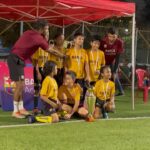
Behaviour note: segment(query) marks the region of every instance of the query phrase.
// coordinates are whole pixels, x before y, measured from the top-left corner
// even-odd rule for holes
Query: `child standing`
[[[83,89],[83,95],[80,102],[83,104],[84,98],[84,97],[86,90],[85,84],[88,82],[90,82],[89,72],[89,68],[87,52],[83,48],[84,39],[84,35],[81,33],[76,33],[74,36],[74,47],[68,50],[67,50],[66,54],[67,58],[65,62],[65,71],[70,70],[76,73],[76,83],[80,84],[80,85]]]
[[[96,83],[94,91],[96,96],[96,106],[94,115],[94,119],[95,117],[96,119],[101,117],[101,113],[102,115],[102,117],[106,119],[108,118],[107,112],[109,112],[114,111],[115,107],[114,101],[115,99],[114,94],[115,96],[115,86],[114,82],[110,81],[111,75],[112,75],[111,70],[109,66],[105,66],[101,68],[101,77],[103,78],[96,82]]]
[[[43,106],[42,110],[44,115],[47,116],[51,116],[52,118],[52,122],[58,122],[59,120],[59,118],[56,112],[56,109],[58,109],[62,106],[61,105],[59,101],[57,95],[58,97],[58,86],[54,78],[54,75],[58,74],[57,73],[57,66],[55,62],[51,61],[47,61],[44,66],[43,70],[43,74],[45,78],[43,81],[42,86],[40,93],[41,101],[42,99]]]
[[[105,59],[104,52],[100,50],[99,51],[100,44],[100,40],[99,36],[94,36],[92,39],[90,45],[91,43],[91,49],[87,51],[89,62],[89,67],[90,75],[91,85],[94,85],[96,81],[97,81],[100,74],[100,70],[101,66],[104,66],[105,64]]]

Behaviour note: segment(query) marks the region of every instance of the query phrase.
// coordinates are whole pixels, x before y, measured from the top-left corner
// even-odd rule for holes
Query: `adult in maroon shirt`
[[[114,79],[116,84],[119,91],[120,92],[116,95],[119,96],[124,94],[124,91],[119,80],[119,78],[117,72],[119,63],[120,55],[121,54],[124,52],[123,43],[123,41],[122,40],[118,38],[118,33],[116,29],[114,28],[109,28],[108,31],[107,35],[101,42],[100,49],[104,51],[106,63],[106,65],[109,65],[111,67]]]
[[[10,75],[11,80],[15,82],[16,86],[14,93],[14,110],[12,114],[13,117],[19,118],[23,118],[27,115],[29,114],[28,111],[25,110],[23,106],[23,100],[22,95],[24,87],[24,74],[25,60],[29,59],[38,48],[40,47],[44,50],[54,54],[56,55],[60,55],[62,54],[58,54],[55,50],[52,50],[52,48],[48,43],[44,37],[45,33],[49,32],[49,26],[47,21],[39,19],[35,24],[35,30],[29,30],[23,33],[23,34],[18,40],[13,47],[7,61],[8,63],[8,64]]]

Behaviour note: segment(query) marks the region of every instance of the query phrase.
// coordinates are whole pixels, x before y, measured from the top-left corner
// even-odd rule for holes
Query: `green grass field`
[[[10,117],[10,112],[0,112],[0,150],[67,150],[113,150],[150,150],[150,118],[142,118],[134,119],[136,117],[150,117],[150,100],[147,104],[143,104],[142,99],[136,99],[135,104],[135,109],[136,110],[132,111],[131,102],[131,96],[130,91],[126,91],[126,96],[116,98],[116,111],[114,114],[110,114],[109,117],[116,120],[107,119],[109,120],[98,120],[93,123],[88,123],[84,121],[68,122],[64,122],[55,124],[45,124],[40,126],[10,127],[4,128],[3,125],[18,125],[25,124],[27,123],[26,119],[22,120],[15,119]],[[133,118],[133,119],[120,119],[118,120],[114,118]]]

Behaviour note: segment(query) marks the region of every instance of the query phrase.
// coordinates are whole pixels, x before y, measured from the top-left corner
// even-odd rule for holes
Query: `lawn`
[[[110,120],[98,120],[93,123],[88,123],[84,121],[71,122],[65,122],[54,124],[49,124],[51,125],[46,124],[41,126],[34,126],[20,127],[0,128],[0,150],[67,150],[65,149],[72,150],[101,150],[99,149],[106,150],[149,150],[150,144],[150,118],[140,119],[130,119]],[[150,117],[150,102],[143,104],[142,99],[136,99],[135,104],[135,109],[133,112],[131,109],[131,95],[129,91],[126,91],[126,95],[122,97],[117,97],[116,102],[116,112],[113,114],[109,114],[110,118],[123,118],[146,117]],[[24,124],[27,122],[25,119],[21,120],[15,119],[10,117],[10,112],[0,112],[0,126],[5,125]]]

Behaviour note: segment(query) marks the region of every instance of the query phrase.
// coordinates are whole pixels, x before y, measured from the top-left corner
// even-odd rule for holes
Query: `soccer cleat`
[[[19,114],[27,116],[31,114],[27,111],[28,110],[23,109],[18,111],[21,113]]]
[[[23,115],[19,113],[21,112],[13,112],[12,114],[12,118],[13,117],[20,119],[24,119],[26,117]]]

